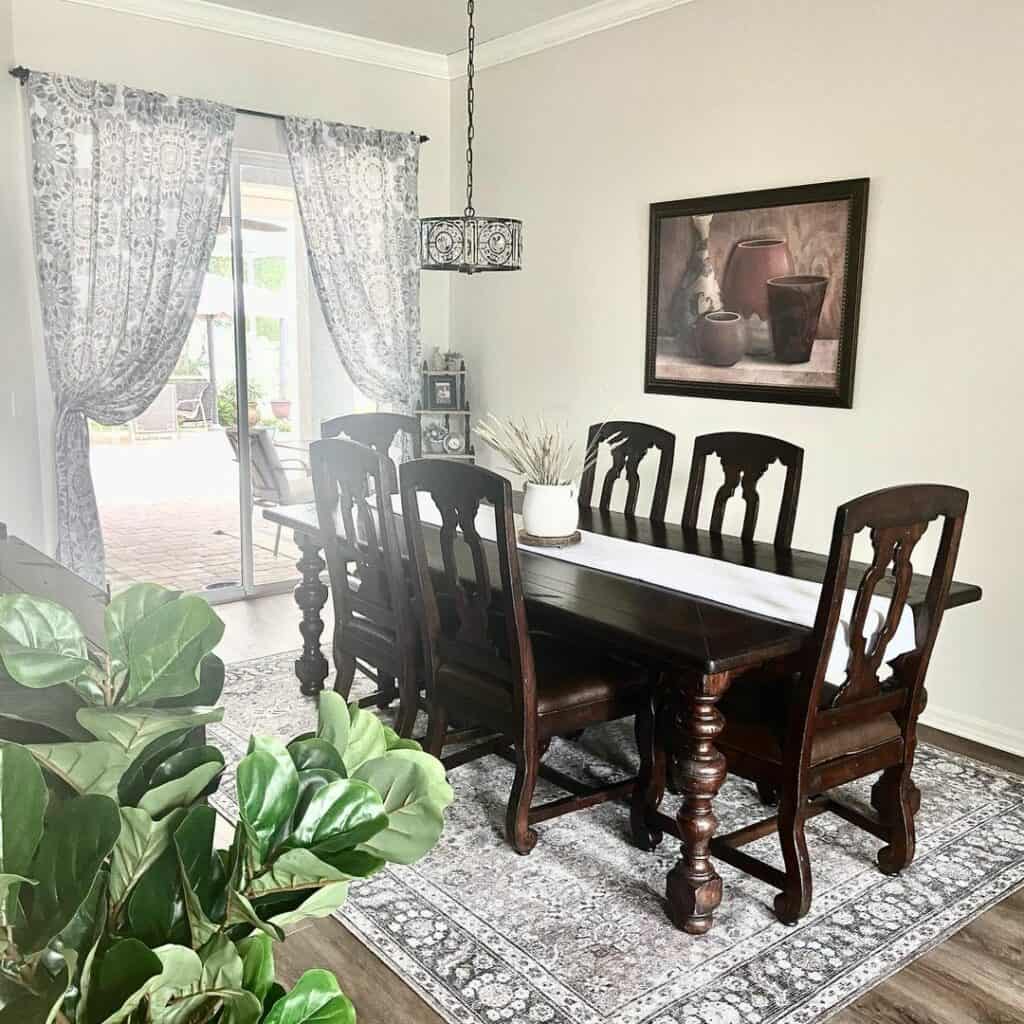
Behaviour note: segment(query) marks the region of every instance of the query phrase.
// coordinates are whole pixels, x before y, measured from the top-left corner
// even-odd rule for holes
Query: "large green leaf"
[[[346,996],[342,993],[334,976],[328,971],[317,969],[306,972],[291,991],[277,1001],[265,1019],[264,1024],[355,1024],[356,1016],[354,1008]]]
[[[366,761],[383,755],[387,750],[387,742],[382,721],[372,712],[361,708],[354,703],[349,706],[350,726],[347,745],[342,755],[348,774],[351,775],[357,767]]]
[[[56,690],[38,690],[25,687],[14,681],[0,668],[0,719],[7,719],[14,723],[27,723],[33,726],[42,726],[46,730],[38,736],[31,736],[32,740],[45,740],[61,738],[71,740],[90,739],[89,734],[77,723],[76,711],[83,706],[83,700],[74,690],[67,688]],[[3,723],[4,732],[9,733],[11,726]],[[18,734],[19,742],[25,730],[21,729]]]
[[[80,724],[98,739],[115,743],[133,760],[156,740],[169,734],[197,728],[204,725],[221,721],[224,714],[223,708],[210,708],[187,710],[143,709],[131,710],[82,708],[77,715]]]
[[[350,882],[334,882],[310,892],[297,905],[278,911],[272,911],[268,922],[282,929],[310,918],[320,918],[329,916],[339,909],[346,901]]]
[[[222,760],[217,759],[201,764],[180,778],[175,779],[149,790],[140,800],[138,806],[154,817],[160,817],[172,809],[189,807],[205,793],[209,786],[225,770]]]
[[[87,795],[68,800],[55,809],[48,818],[30,875],[41,882],[35,891],[25,939],[18,944],[27,951],[40,949],[70,922],[90,893],[97,873],[112,850],[120,833],[121,824],[118,807],[114,801],[100,795]]]
[[[276,941],[281,941],[284,937],[283,931],[275,925],[262,919],[246,896],[234,889],[229,889],[225,924],[229,926],[241,925],[253,928],[266,934]]]
[[[219,923],[225,920],[228,880],[224,865],[214,850],[214,841],[216,822],[216,812],[206,804],[191,809],[174,832],[174,840],[184,881],[189,889],[196,895],[200,908],[207,919]]]
[[[34,688],[45,688],[63,683],[71,685],[90,701],[102,701],[101,673],[89,658],[85,637],[73,615],[64,607],[51,601],[23,594],[0,596],[0,657],[9,675],[22,685]]]
[[[387,751],[405,749],[419,751],[423,749],[421,744],[414,739],[401,737],[397,732],[385,723],[383,726],[387,749]]]
[[[322,887],[330,883],[351,881],[349,876],[321,860],[311,851],[304,849],[295,849],[282,854],[268,871],[254,878],[247,891],[247,895],[253,900],[272,894],[284,892],[295,892]]]
[[[281,746],[284,756],[269,749],[256,749],[241,760],[237,768],[236,785],[240,815],[255,849],[256,860],[261,864],[265,862],[273,845],[287,830],[298,796],[298,775],[287,751]]]
[[[150,780],[154,772],[164,761],[189,748],[189,744],[194,738],[193,729],[185,728],[166,733],[149,743],[141,752],[135,755],[129,767],[123,775],[118,788],[118,801],[123,806],[135,806],[150,786]]]
[[[318,857],[340,872],[353,878],[363,878],[371,876],[384,867],[387,862],[382,858],[368,852],[361,848],[334,852],[320,851]]]
[[[203,988],[207,990],[226,989],[241,990],[243,978],[243,963],[240,955],[234,944],[224,935],[218,934],[201,948],[200,955],[203,962],[203,973],[202,980]]]
[[[346,899],[350,877],[320,859],[309,850],[298,849],[289,851],[276,860],[271,870],[253,880],[248,891],[253,907],[261,917],[282,928],[310,917],[326,916],[341,906]]]
[[[200,765],[215,762],[224,765],[224,757],[218,748],[208,745],[188,746],[160,761],[154,768],[149,779],[150,787],[156,787],[183,777]]]
[[[156,859],[135,885],[130,894],[127,905],[127,932],[153,948],[169,943],[184,944],[190,942],[190,928],[177,851],[173,845],[169,845]]]
[[[198,689],[182,696],[165,698],[155,702],[156,706],[163,708],[194,706],[213,706],[219,703],[223,689],[225,674],[224,662],[215,654],[208,654],[199,664],[199,684]]]
[[[329,742],[342,757],[348,747],[350,727],[350,715],[348,707],[341,695],[328,690],[321,693],[319,701],[317,737]]]
[[[347,774],[342,757],[331,743],[323,738],[294,739],[287,747],[297,770],[320,769],[331,771],[342,777]]]
[[[110,895],[112,903],[119,908],[134,886],[169,846],[174,829],[181,823],[182,815],[171,815],[157,822],[143,809],[122,807],[120,811],[122,825],[120,834],[112,854],[110,876]]]
[[[388,825],[388,817],[379,793],[367,782],[356,779],[341,779],[329,783],[316,791],[299,819],[295,823],[291,834],[286,841],[288,846],[333,852],[350,849],[368,840]]]
[[[394,751],[385,756],[366,762],[356,770],[355,777],[367,782],[381,795],[388,818],[388,826],[360,846],[361,850],[395,863],[410,864],[422,857],[437,842],[443,827],[443,809],[452,801],[451,787],[430,763],[430,755],[413,751]]]
[[[199,666],[204,657],[213,651],[223,634],[223,623],[205,600],[196,596],[187,596],[155,608],[134,626],[129,639],[129,677],[122,699],[126,703],[150,702],[184,695],[196,690],[199,685]]]
[[[152,583],[138,583],[113,596],[105,611],[105,629],[111,676],[120,677],[129,668],[129,645],[131,634],[141,621],[157,609],[177,599],[181,593]]]
[[[0,879],[9,879],[0,884],[0,924],[5,925],[12,921],[21,881],[26,880],[42,835],[48,796],[41,770],[30,753],[23,748],[12,744],[0,743]]]
[[[92,969],[105,934],[108,917],[108,894],[109,872],[104,868],[98,874],[89,895],[72,920],[50,944],[50,948],[61,948],[69,965],[73,958],[77,969],[71,972],[72,978],[77,980],[77,985],[70,989],[65,1000],[66,1013],[70,1020],[85,1020]]]
[[[93,962],[90,974],[88,1001],[86,1005],[87,1020],[97,1022],[110,1020],[120,1010],[127,1005],[137,1004],[134,997],[153,979],[161,974],[163,965],[159,957],[141,942],[132,937],[115,942],[104,954],[98,956]]]
[[[108,917],[109,872],[103,867],[96,875],[89,893],[69,922],[49,944],[50,950],[59,952],[73,968],[84,964],[90,952],[100,940],[105,930]],[[77,973],[72,969],[72,977]]]
[[[246,990],[252,992],[262,1003],[268,995],[275,980],[275,968],[273,954],[273,940],[265,934],[257,933],[237,943],[237,949],[242,959],[243,967],[242,987]]]
[[[309,768],[298,772],[299,790],[293,817],[293,822],[300,820],[303,816],[316,793],[327,783],[338,781],[346,776],[324,768]]]
[[[92,794],[116,798],[120,779],[129,765],[129,758],[117,745],[108,742],[94,741],[45,744],[30,744],[26,748],[44,769],[52,773],[80,794]]]
[[[166,1018],[159,1017],[175,999],[182,999],[195,993],[201,985],[203,966],[198,954],[194,951],[181,945],[163,945],[153,951],[162,966],[160,972],[146,981],[125,999],[120,1007],[107,1017],[99,1020],[90,1019],[90,1024],[123,1024],[133,1018],[144,1002],[148,1000],[149,1010],[145,1018],[147,1024]]]

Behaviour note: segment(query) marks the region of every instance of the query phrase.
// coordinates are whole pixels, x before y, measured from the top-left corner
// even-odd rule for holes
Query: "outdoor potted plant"
[[[545,540],[559,539],[570,540],[578,524],[577,488],[579,476],[596,456],[596,448],[584,452],[582,458],[577,456],[573,442],[567,441],[563,429],[540,418],[532,425],[525,420],[502,419],[490,414],[478,422],[475,431],[478,437],[507,460],[510,469],[524,478],[525,490],[522,510],[523,532],[530,537]]]
[[[271,411],[276,419],[284,421],[290,419],[292,403],[290,399],[273,399],[270,401]]]
[[[451,794],[441,763],[398,736],[373,715],[329,692],[321,697],[318,729],[287,744],[271,737],[253,737],[235,773],[240,819],[226,848],[214,848],[215,811],[205,802],[225,769],[224,756],[196,730],[219,720],[223,665],[213,652],[224,628],[202,599],[142,584],[114,597],[106,611],[106,654],[95,657],[70,612],[55,603],[17,594],[0,600],[0,807],[0,1024],[353,1024],[356,1013],[331,973],[312,968],[287,992],[274,980],[273,945],[292,922],[333,912],[345,901],[350,883],[391,863],[413,863],[437,842]]]

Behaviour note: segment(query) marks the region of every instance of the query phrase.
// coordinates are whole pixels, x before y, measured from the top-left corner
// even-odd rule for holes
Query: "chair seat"
[[[625,700],[636,699],[648,686],[648,675],[644,669],[582,648],[566,644],[550,635],[532,636],[535,663],[538,680],[538,714],[542,716]]]
[[[732,748],[772,762],[781,763],[788,716],[788,698],[794,680],[783,678],[763,679],[751,678],[738,680],[718,703],[726,724],[716,743],[725,750]],[[885,712],[865,719],[817,730],[812,741],[811,764],[818,765],[842,756],[856,754],[901,738],[899,723],[891,713]],[[822,705],[827,706],[839,688],[826,683],[823,689]]]
[[[537,712],[540,719],[570,716],[587,716],[600,710],[602,719],[611,711],[611,718],[630,714],[649,682],[645,669],[561,641],[549,634],[531,634],[538,689]],[[475,702],[495,707],[507,707],[511,701],[508,685],[500,679],[458,664],[446,664],[437,673],[437,686],[444,690],[454,690],[472,697]]]

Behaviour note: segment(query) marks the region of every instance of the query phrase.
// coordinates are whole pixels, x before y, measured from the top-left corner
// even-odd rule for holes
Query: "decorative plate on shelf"
[[[450,437],[447,429],[439,424],[432,424],[424,429],[423,436],[424,448],[429,452],[435,454],[440,454],[445,452],[447,442]]]

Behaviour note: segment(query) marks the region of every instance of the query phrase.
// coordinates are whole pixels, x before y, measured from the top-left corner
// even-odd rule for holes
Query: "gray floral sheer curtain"
[[[285,122],[287,146],[316,291],[338,356],[355,386],[369,398],[398,412],[411,413],[419,387],[420,341],[418,174],[420,141],[413,135],[353,127],[316,120],[288,117]]]
[[[55,449],[56,459],[58,559],[98,585],[104,583],[104,548],[89,463],[88,418],[109,425],[124,423],[143,412],[155,399],[173,371],[195,315],[204,276],[216,236],[226,184],[235,115],[232,109],[218,104],[34,71],[29,78],[29,109],[33,146],[33,190],[36,248],[47,361],[56,408]]]

